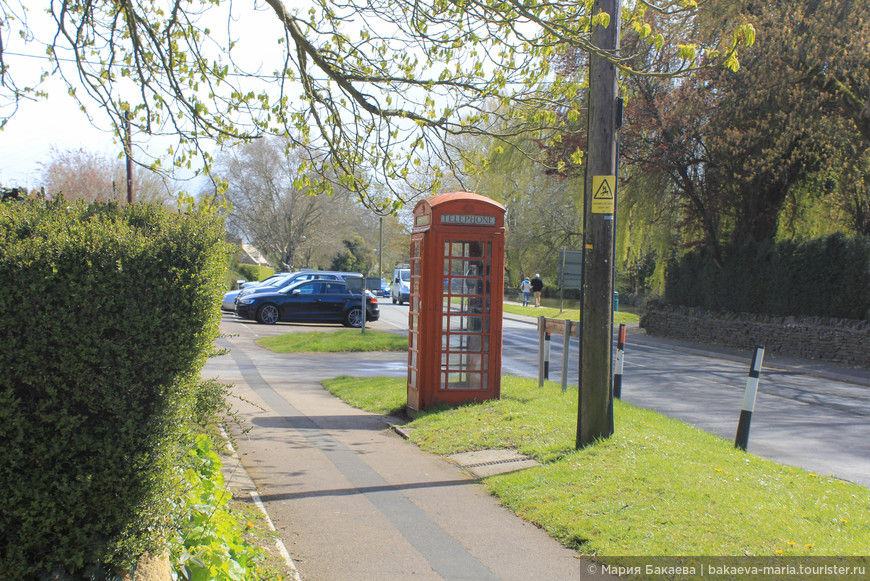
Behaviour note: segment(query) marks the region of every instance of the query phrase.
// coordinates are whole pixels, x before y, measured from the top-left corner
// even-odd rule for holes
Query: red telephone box
[[[414,210],[414,225],[411,238],[410,265],[411,276],[409,324],[408,415],[440,403],[452,405],[500,398],[504,261],[504,206],[490,199],[473,193],[460,192],[437,195],[419,202]]]

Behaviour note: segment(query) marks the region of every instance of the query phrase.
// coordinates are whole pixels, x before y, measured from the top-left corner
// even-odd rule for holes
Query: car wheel
[[[279,318],[279,311],[276,305],[270,304],[262,305],[257,312],[257,321],[262,324],[275,324]]]
[[[349,327],[360,328],[362,325],[362,311],[360,307],[354,307],[347,312],[345,316],[345,325]]]

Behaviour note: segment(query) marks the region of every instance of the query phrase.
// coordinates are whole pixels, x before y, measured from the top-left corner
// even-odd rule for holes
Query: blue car
[[[373,290],[372,293],[376,296],[390,298],[390,282],[384,279],[380,279],[380,289]]]
[[[236,313],[240,318],[255,320],[262,324],[274,324],[280,321],[311,323],[341,323],[347,327],[362,327],[362,298],[361,291],[348,289],[344,280],[307,280],[274,292],[251,294],[240,298],[236,305]],[[366,290],[366,321],[377,321],[380,314],[377,298]]]

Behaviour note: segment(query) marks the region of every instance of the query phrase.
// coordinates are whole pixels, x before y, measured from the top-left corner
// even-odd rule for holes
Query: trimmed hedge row
[[[710,311],[727,311],[789,316],[812,316],[859,320],[870,320],[870,238],[861,236],[848,238],[839,233],[822,238],[804,241],[788,240],[777,243],[752,244],[739,249],[728,249],[724,252],[722,265],[717,265],[709,255],[698,252],[687,253],[681,260],[670,265],[667,273],[664,300],[669,305],[703,308]]]
[[[218,333],[220,287],[227,257],[222,220],[212,210],[194,208],[185,213],[170,213],[156,206],[72,203],[61,200],[37,200],[0,204],[0,440],[0,570],[9,579],[99,577],[100,563],[126,567],[137,554],[164,544],[171,522],[175,462],[178,444],[194,409],[200,373]]]

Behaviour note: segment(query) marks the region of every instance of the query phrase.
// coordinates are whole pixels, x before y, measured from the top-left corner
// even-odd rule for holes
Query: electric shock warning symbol
[[[615,176],[611,175],[604,175],[602,176],[593,176],[592,183],[593,191],[593,195],[591,207],[591,213],[613,214],[615,206]]]

